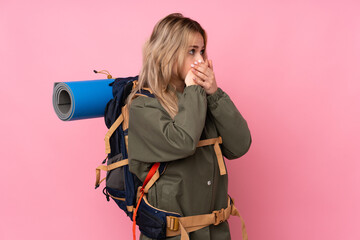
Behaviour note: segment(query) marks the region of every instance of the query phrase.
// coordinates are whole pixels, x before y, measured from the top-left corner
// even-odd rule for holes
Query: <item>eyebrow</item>
[[[198,48],[200,47],[196,45],[192,45],[188,47],[191,48],[192,47],[197,49]],[[204,45],[203,48],[205,48]]]

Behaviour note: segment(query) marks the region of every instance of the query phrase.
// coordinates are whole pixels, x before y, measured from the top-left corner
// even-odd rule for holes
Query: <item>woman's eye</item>
[[[193,55],[195,53],[195,49],[193,49],[188,52]],[[204,49],[200,51],[200,54],[203,55],[205,51],[205,49]]]

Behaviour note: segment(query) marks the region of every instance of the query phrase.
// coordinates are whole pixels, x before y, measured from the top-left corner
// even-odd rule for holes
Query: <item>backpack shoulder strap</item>
[[[128,106],[127,104],[122,107],[121,113],[114,123],[112,125],[108,131],[105,136],[105,150],[106,154],[107,154],[111,153],[110,144],[110,138],[115,131],[120,125],[122,122],[122,127],[123,131],[127,130],[129,126],[129,117]],[[142,93],[137,92],[134,96],[133,99],[139,96],[152,97],[156,97],[152,94],[151,90],[146,88],[144,92],[143,90]],[[126,147],[128,150],[128,138],[126,134],[125,139]],[[134,82],[134,86],[137,84],[135,80]]]
[[[125,131],[128,129],[129,125],[129,109],[127,103],[122,109],[123,122],[122,127],[123,131]],[[139,92],[139,91],[134,95],[133,99],[140,96],[151,97],[155,97],[150,89],[143,89],[146,91],[141,91],[142,93]],[[126,149],[128,152],[128,136],[129,135],[125,134],[125,141]]]

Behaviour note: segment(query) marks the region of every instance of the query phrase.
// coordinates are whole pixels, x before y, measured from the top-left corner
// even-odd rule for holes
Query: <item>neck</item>
[[[173,80],[172,78],[172,83],[175,85],[177,93],[178,92],[184,93],[183,92],[185,87],[185,83],[184,80],[182,80],[178,78],[174,78]]]

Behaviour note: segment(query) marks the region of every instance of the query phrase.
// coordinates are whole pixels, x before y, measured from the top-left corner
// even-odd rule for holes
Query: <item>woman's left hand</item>
[[[192,71],[195,75],[197,77],[194,82],[204,88],[205,92],[209,95],[212,94],[218,89],[215,77],[213,70],[213,67],[212,60],[207,60],[206,58],[205,62],[201,61],[196,61],[197,64],[192,64]]]

